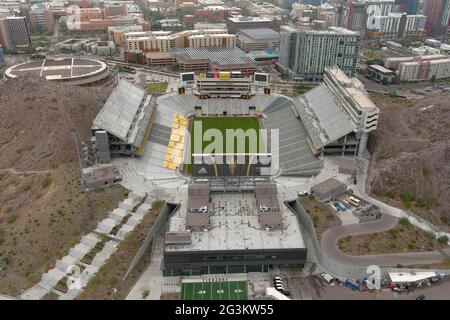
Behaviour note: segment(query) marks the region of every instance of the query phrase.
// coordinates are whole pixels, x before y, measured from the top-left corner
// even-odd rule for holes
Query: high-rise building
[[[52,11],[49,3],[38,3],[31,6],[29,11],[29,15],[30,23],[33,29],[41,31],[51,32],[53,29],[54,20]]]
[[[371,38],[376,38],[384,40],[392,40],[399,39],[405,36],[422,36],[425,32],[425,26],[426,16],[422,15],[408,15],[405,13],[389,13],[388,15],[382,16],[374,16],[367,21],[367,30],[368,28],[367,36]]]
[[[438,37],[442,36],[443,38],[447,34],[450,15],[450,0],[425,0],[424,5],[424,13],[427,17],[425,29],[426,29],[428,35]]]
[[[324,31],[305,29],[300,29],[290,26],[281,26],[280,38],[279,66],[286,71],[291,79],[305,81],[318,81],[322,79],[325,68],[338,65],[347,75],[352,75],[356,70],[356,64],[360,37],[359,33],[342,28],[336,27],[331,27]]]
[[[405,12],[409,15],[413,15],[417,14],[418,8],[419,0],[395,0],[395,5],[399,6],[398,7],[400,12]]]
[[[15,49],[20,48],[27,47],[31,46],[31,39],[26,17],[16,16],[10,16],[6,17],[0,18],[0,39],[1,43],[5,48],[10,49]]]

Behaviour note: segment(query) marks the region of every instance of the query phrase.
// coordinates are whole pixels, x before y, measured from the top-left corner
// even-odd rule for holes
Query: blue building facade
[[[5,65],[6,62],[5,61],[4,53],[1,44],[0,47],[0,66],[1,68],[4,64]]]
[[[418,8],[419,0],[395,0],[395,4],[399,6],[400,10],[401,11],[405,12],[409,15],[413,15],[417,14]]]

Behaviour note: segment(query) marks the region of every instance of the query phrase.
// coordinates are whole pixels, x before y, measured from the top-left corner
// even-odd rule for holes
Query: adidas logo
[[[202,167],[198,172],[198,174],[206,174],[207,172],[208,171],[204,168],[206,167]]]

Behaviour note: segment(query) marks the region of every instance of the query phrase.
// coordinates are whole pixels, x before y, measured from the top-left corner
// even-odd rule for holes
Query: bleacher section
[[[167,150],[163,167],[172,170],[176,170],[182,163],[186,132],[187,132],[187,120],[184,116],[179,114],[175,114],[173,120],[172,128],[170,136]]]
[[[268,129],[280,129],[280,163],[283,175],[308,176],[318,174],[323,167],[323,160],[313,155],[308,144],[306,131],[301,121],[293,112],[291,99],[286,97],[274,94],[270,95],[258,94],[250,99],[199,99],[191,94],[180,95],[173,93],[158,97],[156,102],[158,106],[156,114],[148,141],[147,148],[142,160],[146,167],[138,170],[140,171],[159,172],[165,176],[174,171],[182,163],[183,150],[190,147],[184,142],[185,136],[178,130],[180,129],[187,134],[188,125],[185,115],[194,111],[196,105],[205,110],[207,115],[223,115],[223,111],[227,109],[227,115],[237,114],[242,115],[242,110],[248,110],[249,106],[254,106],[256,110],[266,114],[267,118],[262,121],[262,125]]]
[[[354,130],[352,123],[336,103],[332,95],[323,84],[322,84],[302,95],[294,98],[294,105],[301,119],[304,124],[314,148],[319,149],[337,140],[350,133]]]
[[[263,120],[263,124],[266,129],[279,129],[279,164],[282,169],[282,175],[306,176],[317,175],[323,167],[323,160],[313,154],[308,144],[308,134],[302,122],[296,116],[292,108],[292,100],[279,96],[265,107],[262,111],[267,115],[267,119]],[[272,149],[272,164],[276,159],[276,154]]]

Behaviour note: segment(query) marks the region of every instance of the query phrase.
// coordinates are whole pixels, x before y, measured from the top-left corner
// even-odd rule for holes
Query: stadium
[[[159,231],[164,232],[163,274],[167,276],[231,273],[266,272],[274,267],[287,266],[302,267],[306,260],[307,251],[300,227],[299,218],[289,201],[297,197],[297,192],[314,182],[323,181],[337,174],[336,160],[354,158],[365,150],[369,132],[376,129],[379,112],[357,80],[348,78],[338,67],[326,69],[324,82],[301,96],[292,98],[272,91],[266,74],[260,73],[250,76],[235,72],[213,72],[196,75],[192,72],[181,74],[179,91],[154,98],[149,93],[122,78],[94,122],[93,130],[96,146],[92,149],[108,153],[104,160],[111,159],[122,175],[122,185],[136,192],[165,195],[172,203],[158,221],[149,233],[154,236]],[[151,244],[147,238],[143,246]],[[192,288],[187,288],[187,296]]]
[[[9,78],[14,78],[22,76],[28,76],[33,75],[43,77],[47,80],[58,81],[73,85],[88,85],[97,83],[108,78],[110,74],[108,67],[104,62],[97,60],[81,58],[61,58],[57,59],[48,59],[36,61],[31,61],[12,66],[6,70],[5,75]]]

